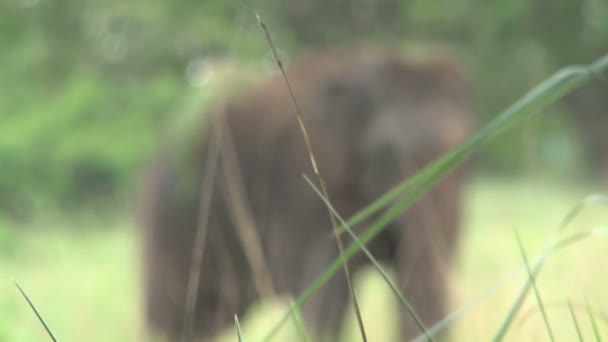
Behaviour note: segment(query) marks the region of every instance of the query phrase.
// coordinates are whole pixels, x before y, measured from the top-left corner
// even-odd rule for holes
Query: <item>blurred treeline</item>
[[[385,45],[423,50],[435,46],[447,46],[466,62],[471,72],[479,122],[486,122],[536,83],[564,65],[588,61],[608,51],[608,2],[600,0],[514,0],[491,2],[476,0],[349,0],[264,0],[260,1],[206,0],[132,0],[3,0],[0,6],[0,212],[14,218],[28,218],[42,206],[74,211],[88,205],[112,204],[129,197],[138,180],[142,163],[149,155],[163,126],[177,114],[192,93],[205,93],[199,74],[215,63],[234,63],[256,67],[271,65],[271,54],[263,34],[257,27],[255,12],[259,13],[268,25],[286,61],[302,49],[359,45]],[[608,132],[608,80],[601,78],[550,109],[552,113],[511,132],[482,152],[478,165],[488,172],[519,172],[530,169],[552,170],[569,175],[607,168]]]

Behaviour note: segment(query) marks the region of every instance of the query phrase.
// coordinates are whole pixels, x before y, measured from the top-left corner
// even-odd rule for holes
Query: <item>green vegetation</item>
[[[574,1],[562,0],[549,2],[518,0],[489,5],[476,0],[458,2],[381,0],[373,3],[361,0],[352,1],[348,14],[340,1],[310,1],[306,8],[279,1],[135,1],[128,4],[115,0],[100,2],[78,1],[11,0],[0,3],[0,42],[5,52],[0,57],[0,120],[0,213],[19,219],[28,219],[47,209],[76,210],[122,199],[132,191],[141,167],[167,124],[180,119],[183,103],[189,103],[189,92],[209,95],[208,81],[219,64],[235,64],[256,71],[273,66],[272,55],[256,23],[253,9],[263,16],[286,63],[299,51],[315,47],[385,44],[417,51],[433,51],[432,46],[448,46],[469,65],[480,122],[485,123],[515,98],[554,70],[567,64],[587,62],[605,52],[608,35],[608,6],[601,0]],[[606,83],[596,82],[593,86],[552,107],[553,114],[541,120],[532,120],[522,129],[514,130],[482,151],[479,165],[489,170],[504,172],[540,170],[572,175],[586,169],[585,161],[604,163],[597,156],[608,144],[601,129],[606,105]],[[200,105],[189,110],[199,114],[205,106]]]
[[[128,341],[141,340],[141,324],[139,312],[137,253],[138,249],[130,219],[112,224],[111,229],[77,232],[71,222],[15,228],[2,225],[3,242],[10,241],[15,248],[0,257],[0,277],[7,279],[0,286],[0,341],[45,341],[48,337],[33,313],[9,279],[17,279],[60,341]],[[580,185],[542,178],[531,178],[520,180],[482,177],[471,184],[466,200],[466,234],[452,278],[453,305],[455,309],[468,302],[499,279],[522,265],[522,259],[512,229],[517,226],[528,255],[532,256],[542,251],[560,221],[577,202],[596,189],[593,185]],[[582,241],[549,257],[538,279],[538,285],[557,340],[576,340],[577,332],[567,305],[570,298],[584,337],[592,338],[594,332],[585,303],[586,296],[592,300],[596,325],[600,335],[608,333],[604,312],[608,297],[605,288],[608,278],[601,265],[608,256],[605,238],[595,238]],[[386,341],[396,334],[394,319],[398,305],[385,282],[373,269],[357,277],[363,316],[371,341]],[[485,340],[490,338],[501,323],[521,286],[527,279],[523,272],[517,279],[453,322],[454,334],[461,340]],[[269,301],[245,317],[239,317],[244,341],[254,341],[263,336],[282,314],[288,305],[287,301]],[[533,296],[529,295],[507,336],[509,340],[527,340],[546,337],[546,331]],[[605,207],[590,207],[577,216],[570,227],[572,232],[608,225]],[[345,326],[344,341],[355,340],[358,333],[352,313]],[[225,341],[236,339],[236,332],[231,328]],[[297,329],[291,326],[294,340]],[[100,223],[89,222],[94,227]]]
[[[60,341],[121,341],[142,340],[137,242],[131,216],[124,209],[139,181],[141,168],[165,131],[171,138],[188,140],[204,109],[234,88],[230,80],[243,80],[273,66],[272,54],[256,24],[253,11],[261,13],[285,62],[307,48],[384,44],[432,55],[437,47],[448,47],[469,65],[479,123],[484,124],[520,94],[559,67],[574,63],[585,63],[606,53],[608,34],[608,5],[601,0],[512,1],[489,5],[478,1],[352,1],[349,10],[336,0],[314,0],[302,8],[289,1],[135,1],[128,4],[115,0],[101,2],[79,1],[11,0],[0,3],[0,85],[0,276],[0,336],[1,341],[47,340],[48,336],[10,279],[17,280]],[[590,182],[581,184],[581,176],[608,168],[607,82],[598,73],[597,80],[549,107],[550,115],[531,119],[483,148],[477,161],[479,173],[467,196],[467,233],[452,275],[455,309],[463,306],[502,276],[520,266],[524,250],[530,279],[523,275],[451,323],[457,340],[484,340],[498,332],[516,340],[546,338],[549,328],[558,341],[606,336],[608,318],[605,313],[607,277],[601,268],[608,256],[605,239],[595,236],[552,254],[540,268],[526,258],[543,251],[562,217],[583,197],[596,189]],[[372,270],[358,278],[363,318],[371,341],[394,340],[398,303],[383,280]],[[289,306],[302,302],[298,298],[265,302],[246,317],[238,317],[226,338],[248,341],[261,339],[283,316]],[[522,112],[508,110],[492,129],[480,131],[476,138],[400,188],[422,192],[453,164],[515,120]],[[606,210],[590,208],[578,215],[568,230],[574,232],[606,224]],[[538,110],[543,100],[550,102],[571,89],[556,87],[555,91],[512,106]],[[305,338],[297,315],[290,315],[292,325],[286,333]],[[352,316],[343,334],[346,341],[356,340],[357,330]],[[573,84],[590,76],[580,69],[570,68],[572,79],[562,79]],[[533,286],[535,291],[519,305],[518,298]],[[498,178],[496,174],[520,175],[524,178]],[[512,233],[514,228],[522,235],[519,246]],[[371,230],[378,232],[388,215]],[[400,203],[405,207],[413,196]]]

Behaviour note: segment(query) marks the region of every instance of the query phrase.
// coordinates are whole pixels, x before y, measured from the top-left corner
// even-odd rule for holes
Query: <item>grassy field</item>
[[[81,225],[89,225],[94,221],[81,220],[77,222],[36,224],[32,227],[11,227],[0,222],[0,341],[46,341],[45,332],[13,284],[12,279],[17,280],[30,296],[60,341],[138,341],[143,339],[138,311],[140,300],[138,289],[137,245],[132,225],[128,219],[107,223],[111,226],[98,229],[79,230]],[[470,184],[467,196],[466,233],[462,242],[460,255],[452,274],[452,308],[457,309],[523,263],[513,231],[514,227],[520,232],[529,257],[540,252],[552,235],[559,222],[574,205],[590,193],[607,192],[605,188],[567,184],[540,178],[513,180],[479,178]],[[572,301],[585,338],[592,339],[592,330],[584,305],[586,297],[596,310],[600,332],[608,336],[605,307],[608,303],[608,275],[603,268],[608,262],[608,241],[596,236],[578,243],[552,256],[538,279],[540,291],[550,322],[558,341],[576,340],[575,331],[566,305],[568,298]],[[453,333],[458,341],[489,340],[500,324],[525,279],[524,274],[453,322]],[[397,305],[382,280],[371,270],[357,277],[363,314],[372,341],[391,341],[395,338]],[[508,335],[508,340],[549,340],[532,292]],[[254,309],[255,313],[244,318],[243,329],[246,340],[251,341],[283,313],[284,306],[276,302],[268,302]],[[599,206],[586,208],[568,229],[572,232],[608,225],[608,210]],[[350,316],[344,328],[344,341],[357,340],[353,320]],[[93,226],[104,226],[106,222],[96,222]]]

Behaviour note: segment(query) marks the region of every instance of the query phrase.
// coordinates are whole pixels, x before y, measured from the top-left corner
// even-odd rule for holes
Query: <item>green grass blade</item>
[[[528,259],[519,234],[515,228],[513,233],[515,234],[519,249],[527,269],[529,277],[529,283],[531,283],[534,290],[535,296],[544,321],[547,332],[551,341],[555,341],[551,327],[543,304],[537,284],[536,279],[536,275],[530,267],[528,261]]]
[[[31,308],[46,331],[51,340],[55,342],[57,341],[56,337],[55,337],[39,312],[34,305],[25,292],[17,282],[16,280],[13,280],[16,286]]]
[[[608,196],[603,194],[594,194],[588,196],[571,209],[568,214],[564,217],[559,226],[558,231],[559,232],[563,231],[570,223],[580,212],[581,210],[590,205],[608,205]]]
[[[360,237],[360,242],[366,244],[432,186],[444,176],[462,160],[508,128],[560,98],[577,87],[590,80],[592,76],[608,69],[608,54],[587,66],[574,66],[563,69],[537,86],[462,144],[433,163],[374,202],[346,222],[350,226],[355,225],[386,206],[403,193],[407,192],[403,199],[389,209],[368,228]],[[330,279],[339,269],[343,261],[348,261],[360,248],[358,244],[353,242],[344,251],[343,255],[335,260],[295,301],[296,306],[300,307]],[[289,319],[290,313],[286,312],[283,316],[271,330],[264,340],[269,342]],[[342,225],[341,232],[346,229]]]
[[[358,245],[371,262],[376,269],[393,292],[398,298],[402,305],[410,315],[424,335],[427,341],[433,341],[432,337],[429,333],[411,305],[409,303],[401,292],[371,253],[360,240],[327,199],[308,177],[304,175],[305,179],[325,204],[327,207],[343,226],[352,238]]]
[[[526,266],[522,265],[521,267],[511,272],[504,276],[498,281],[485,289],[474,298],[446,317],[429,328],[428,332],[432,337],[444,330],[451,322],[460,317],[508,284],[509,284],[519,276],[526,273]],[[531,263],[535,276],[538,271],[538,269],[549,255],[585,238],[594,236],[603,237],[608,236],[608,227],[603,228],[598,228],[574,234],[558,241],[552,249],[543,252],[533,258]],[[523,301],[530,287],[529,281],[519,293],[518,297],[512,306],[505,322],[511,322],[514,320],[508,317],[514,317]],[[509,326],[503,322],[499,331],[492,340],[500,340]],[[422,335],[417,337],[414,341],[419,342],[425,341],[425,336]]]
[[[591,235],[607,233],[602,229],[594,229],[594,230],[576,233],[565,238],[557,240],[548,244],[537,263],[533,266],[532,273],[536,278],[548,256],[555,250],[560,249],[578,241]],[[608,205],[608,196],[601,194],[595,194],[586,197],[571,209],[568,213],[562,220],[557,228],[557,234],[563,232],[566,228],[580,213],[585,208],[592,205]],[[501,341],[510,327],[516,315],[519,311],[532,285],[528,280],[521,289],[516,299],[502,323],[499,329],[493,338],[494,341]]]
[[[326,188],[324,178],[320,170],[317,166],[318,164],[316,156],[313,149],[311,140],[304,123],[301,109],[297,102],[296,97],[285,69],[276,49],[269,30],[259,14],[256,12],[257,23],[264,33],[274,58],[283,78],[290,97],[298,124],[304,139],[309,156],[312,168],[319,181],[324,197],[329,197]],[[360,308],[357,296],[353,286],[349,268],[348,260],[343,257],[344,249],[342,240],[338,231],[338,226],[333,215],[328,210],[339,253],[339,258],[342,263],[344,273],[354,309],[357,322],[363,342],[367,342],[367,335]]]
[[[296,309],[295,304],[292,298],[289,298],[289,304],[291,315],[292,318],[296,327],[297,332],[300,340],[306,342],[311,341],[306,332],[306,329],[301,316],[298,310]]]
[[[509,273],[498,281],[484,290],[474,298],[446,317],[429,328],[429,334],[433,336],[442,331],[448,326],[450,322],[460,317],[496,292],[500,289],[513,281],[518,276],[526,272],[525,264],[518,269]],[[590,230],[576,233],[566,237],[557,240],[551,244],[541,253],[532,259],[533,275],[537,275],[546,259],[551,254],[576,242],[591,236],[601,236],[608,235],[608,228],[597,228]],[[563,219],[558,227],[558,232],[564,231],[567,226],[573,221],[584,208],[594,205],[608,205],[608,196],[601,194],[595,194],[586,197],[571,209]],[[528,292],[531,287],[529,283],[526,283],[519,292],[518,296],[511,307],[507,316],[492,340],[502,340],[515,316],[520,309]],[[419,336],[414,340],[418,342],[424,340],[424,336]]]
[[[526,266],[521,266],[521,267],[511,272],[504,276],[498,281],[485,289],[474,298],[456,310],[446,317],[429,328],[429,335],[434,336],[448,327],[450,323],[460,317],[508,284],[517,279],[517,277],[526,273]],[[537,255],[532,263],[536,268],[542,261],[542,255]],[[419,342],[425,341],[425,337],[421,335],[417,337],[414,341]]]
[[[238,342],[243,342],[242,334],[240,324],[238,318],[238,317],[235,313],[234,317],[236,330],[237,332]]]
[[[592,310],[587,298],[585,298],[585,302],[589,318],[593,329],[594,335],[596,341],[600,342],[602,341],[596,321],[595,316]]]
[[[593,229],[575,233],[562,239],[557,241],[553,246],[552,250],[557,250],[577,242],[591,236],[597,236],[608,235],[608,227],[599,227]]]
[[[455,153],[460,157],[467,155],[514,125],[533,114],[547,105],[552,103],[588,81],[594,76],[608,70],[608,55],[605,55],[594,62],[585,66],[570,66],[559,71],[535,87],[515,103],[499,114],[496,118],[461,145],[457,150],[450,153],[429,166],[419,173],[398,185],[369,205],[351,217],[347,222],[349,226],[354,226],[384,208],[416,184],[420,182],[423,177],[422,173],[445,159],[451,159]],[[340,233],[344,233],[345,227],[341,227]]]
[[[532,269],[533,276],[536,278],[549,255],[558,250],[564,248],[590,236],[604,236],[608,235],[608,228],[598,228],[587,231],[579,232],[560,240],[551,245],[542,253]],[[499,341],[503,339],[515,316],[519,311],[529,291],[532,287],[532,283],[528,281],[519,292],[518,296],[498,331],[492,339],[494,341]]]
[[[568,306],[570,314],[572,318],[573,323],[577,333],[578,339],[581,342],[583,342],[584,341],[576,315],[574,310],[572,306],[572,304],[570,300],[568,300]]]
[[[502,341],[507,332],[515,318],[515,317],[520,310],[526,298],[528,293],[532,286],[532,282],[527,281],[519,292],[517,297],[514,303],[510,309],[506,317],[498,331],[492,339],[492,341]],[[548,255],[543,254],[541,257],[531,270],[527,270],[529,275],[528,280],[532,277],[530,276],[537,277]],[[529,267],[523,266],[527,269]]]

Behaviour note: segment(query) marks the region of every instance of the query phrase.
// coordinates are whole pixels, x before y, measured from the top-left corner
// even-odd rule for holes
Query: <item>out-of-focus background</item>
[[[479,126],[483,125],[541,80],[565,65],[588,62],[608,52],[608,3],[604,0],[513,0],[491,3],[486,1],[396,0],[179,1],[5,0],[0,3],[0,341],[45,341],[45,333],[10,279],[22,284],[57,336],[64,341],[141,341],[140,301],[137,232],[134,225],[133,205],[141,172],[161,134],[192,113],[201,113],[222,94],[217,90],[226,75],[267,72],[275,67],[271,52],[254,16],[257,11],[266,23],[286,64],[303,50],[321,47],[384,46],[431,54],[440,47],[460,56],[470,71]],[[453,309],[460,307],[522,263],[513,230],[518,229],[530,256],[540,251],[566,213],[587,194],[607,192],[608,174],[608,75],[594,81],[499,138],[476,155],[474,176],[467,189],[464,238],[453,275]],[[592,330],[584,304],[587,299],[597,312],[600,329],[607,333],[608,279],[601,265],[608,262],[607,242],[599,238],[585,241],[552,257],[538,281],[549,316],[563,341],[576,337],[566,303],[571,299],[585,335],[591,337]],[[463,340],[485,340],[496,330],[525,278],[520,277],[454,322],[454,333]],[[362,289],[363,313],[376,340],[391,339],[395,302],[375,275],[361,275],[358,284]],[[509,338],[546,339],[546,331],[532,296],[530,297]],[[570,229],[587,229],[608,224],[605,208],[586,208]],[[270,325],[254,321],[262,314],[246,319],[245,336]],[[349,321],[344,332],[346,341],[356,329]],[[278,310],[269,304],[265,311],[269,317]]]

